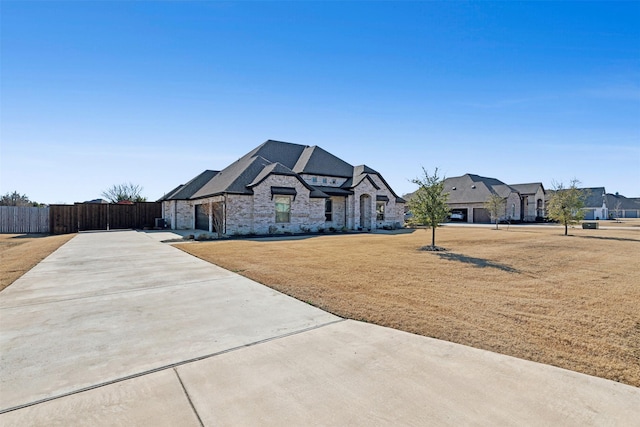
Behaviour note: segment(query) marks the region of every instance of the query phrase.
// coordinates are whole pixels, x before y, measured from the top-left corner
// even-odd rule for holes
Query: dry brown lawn
[[[420,230],[403,234],[331,235],[287,240],[232,240],[177,245],[185,251],[250,278],[342,317],[364,321],[564,368],[640,387],[640,229],[584,230],[574,227],[565,238],[562,228],[501,226],[499,231],[487,228],[445,227],[438,229],[435,243],[448,249],[445,253],[418,251],[419,247],[430,243],[430,231]]]
[[[50,236],[44,235],[16,234],[0,234],[0,292],[7,287],[58,248],[72,238],[74,234]]]

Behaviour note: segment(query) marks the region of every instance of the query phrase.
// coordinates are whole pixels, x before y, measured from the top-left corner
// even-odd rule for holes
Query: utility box
[[[582,228],[585,229],[598,229],[599,227],[599,226],[598,222],[583,222],[582,224]]]

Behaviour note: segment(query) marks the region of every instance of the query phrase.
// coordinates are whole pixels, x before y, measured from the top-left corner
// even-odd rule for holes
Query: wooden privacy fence
[[[0,233],[50,233],[49,212],[49,207],[27,207],[5,206],[0,206]]]
[[[72,233],[80,231],[120,229],[138,229],[154,227],[156,218],[162,218],[161,202],[143,202],[131,204],[108,204],[78,203],[74,205],[51,205],[49,213],[50,234],[61,234]]]

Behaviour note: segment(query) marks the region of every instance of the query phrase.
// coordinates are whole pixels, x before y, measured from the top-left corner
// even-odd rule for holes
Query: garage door
[[[203,208],[203,205],[196,205],[195,209],[196,216],[195,227],[197,229],[209,231],[209,219],[207,214]]]
[[[491,219],[490,214],[488,210],[484,208],[474,208],[473,213],[474,214],[473,221],[475,223],[490,223]]]

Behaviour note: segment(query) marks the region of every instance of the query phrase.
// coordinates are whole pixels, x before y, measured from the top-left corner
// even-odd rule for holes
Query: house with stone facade
[[[207,170],[195,177],[191,181],[172,190],[161,199],[165,222],[172,229],[200,229],[220,232],[226,235],[243,235],[311,232],[333,229],[359,230],[368,231],[380,228],[402,228],[405,201],[394,192],[379,172],[365,165],[354,166],[319,147],[269,140],[220,171]]]
[[[520,219],[522,215],[521,196],[517,190],[494,178],[490,178],[472,174],[466,174],[462,176],[449,178],[444,179],[443,191],[449,194],[448,199],[448,205],[452,212],[461,213],[463,217],[462,221],[473,223],[487,223],[491,222],[490,214],[483,204],[493,195],[496,194],[505,199],[505,212],[501,215],[501,219]]]
[[[451,211],[462,215],[462,222],[477,223],[491,223],[491,215],[484,205],[492,195],[498,195],[505,200],[504,210],[498,219],[503,220],[521,222],[533,222],[541,219],[545,214],[545,190],[541,182],[509,185],[497,179],[473,174],[467,174],[457,177],[446,178],[443,183],[443,192],[448,193],[448,206]],[[404,197],[410,198],[411,194]]]

